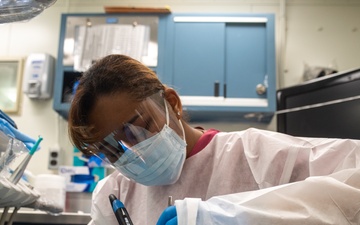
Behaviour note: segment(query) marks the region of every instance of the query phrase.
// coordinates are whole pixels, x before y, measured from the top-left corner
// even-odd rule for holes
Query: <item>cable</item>
[[[8,207],[4,207],[3,213],[0,220],[0,225],[5,225],[6,218],[10,207],[6,206]]]
[[[11,215],[7,223],[7,225],[12,225],[13,224],[13,220],[15,216],[20,208],[21,207],[15,207],[14,210]]]

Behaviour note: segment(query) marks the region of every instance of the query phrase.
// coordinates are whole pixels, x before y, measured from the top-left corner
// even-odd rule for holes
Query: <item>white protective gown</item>
[[[330,218],[341,213],[329,215],[334,211],[347,213],[356,215],[360,208],[359,193],[360,179],[355,186],[353,181],[348,184],[346,178],[360,176],[356,171],[343,169],[360,167],[360,140],[316,138],[300,138],[274,132],[251,128],[240,132],[221,132],[215,135],[209,144],[200,152],[186,160],[179,180],[174,185],[148,187],[138,184],[115,172],[99,182],[93,194],[91,214],[92,220],[89,224],[97,224],[118,225],[108,198],[109,194],[115,194],[125,205],[135,225],[155,225],[162,211],[167,207],[168,196],[172,196],[176,201],[179,225],[204,224],[240,224],[239,220],[245,224],[291,224],[298,219],[303,224],[342,224],[336,222],[332,223]],[[351,213],[348,205],[338,204],[337,199],[332,202],[332,196],[320,190],[327,190],[351,200]],[[342,170],[342,173],[333,177],[313,177],[303,182],[308,176],[319,176],[331,174]],[[317,216],[320,210],[329,217]]]
[[[266,225],[274,224],[279,225],[315,225],[324,224],[343,225],[347,224],[356,225],[360,224],[360,169],[349,169],[340,171],[328,176],[316,176],[307,178],[306,180],[277,186],[260,190],[213,197],[205,202],[195,198],[185,198],[185,200],[175,200],[178,218],[178,225],[193,225],[197,224],[206,225],[217,224]]]

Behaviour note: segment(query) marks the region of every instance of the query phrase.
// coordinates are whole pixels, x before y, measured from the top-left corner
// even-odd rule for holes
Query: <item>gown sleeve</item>
[[[346,169],[333,174],[329,176],[316,176],[307,178],[306,180],[264,189],[214,197],[206,201],[190,199],[178,200],[175,203],[177,209],[179,225],[192,224],[202,225],[209,224],[240,224],[244,225],[251,224],[263,225],[272,224],[282,225],[289,224],[295,225],[342,224],[359,224],[360,220],[360,204],[359,200],[360,196],[360,169]]]
[[[92,195],[91,217],[91,221],[87,225],[101,225],[105,224],[110,225],[118,225],[117,221],[109,201],[108,195],[113,194],[118,197],[119,189],[119,182],[117,178],[117,172],[114,173],[99,181]]]
[[[360,140],[328,138],[313,138],[297,137],[276,132],[261,130],[252,128],[245,131],[241,137],[245,154],[252,173],[260,189],[303,180],[310,176],[319,176],[328,175],[341,170],[350,168],[354,168],[360,165]]]
[[[342,139],[297,137],[274,132],[252,128],[240,133],[239,137],[252,174],[260,190],[217,196],[211,198],[205,201],[198,199],[191,199],[177,200],[176,205],[179,225],[188,224],[280,224],[315,224],[360,224],[360,181],[360,140]]]

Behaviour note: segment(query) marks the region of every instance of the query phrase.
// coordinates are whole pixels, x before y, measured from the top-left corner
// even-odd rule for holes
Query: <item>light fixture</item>
[[[57,1],[55,0],[0,0],[0,24],[15,22],[22,21],[26,21],[31,19],[38,15],[44,10],[52,5]]]

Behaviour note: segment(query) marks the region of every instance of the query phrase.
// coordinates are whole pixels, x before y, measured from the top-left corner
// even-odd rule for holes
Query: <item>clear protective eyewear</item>
[[[140,143],[158,134],[163,128],[166,125],[170,126],[182,139],[183,137],[182,126],[174,113],[169,114],[167,102],[163,95],[163,91],[159,91],[158,93],[148,97],[140,103],[130,120],[120,125],[118,129],[115,130],[105,137],[102,141],[92,144],[88,147],[93,148],[92,152],[106,162],[110,164],[115,162],[127,151],[131,151],[140,156],[142,153],[135,147]]]

